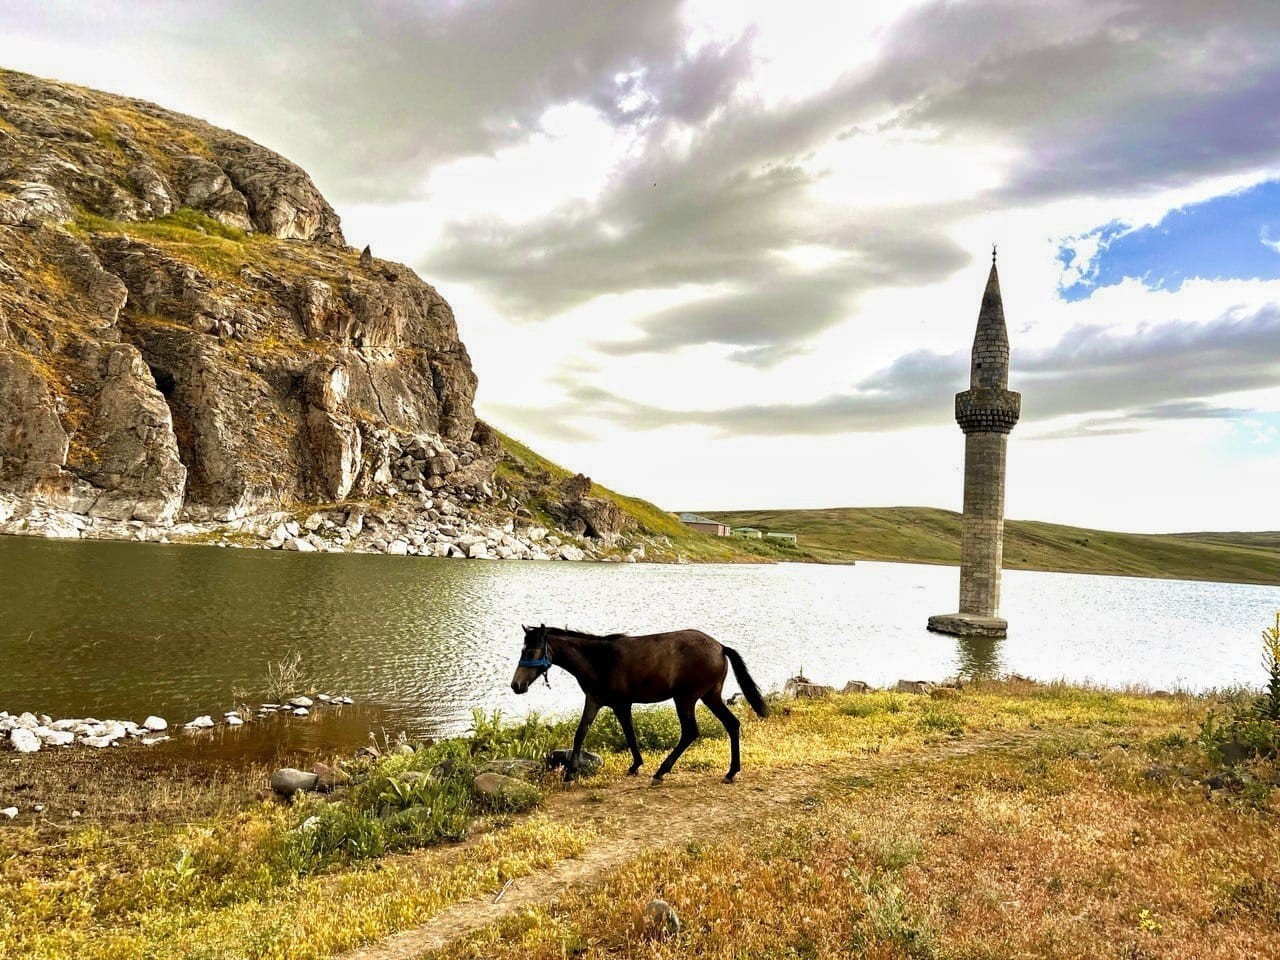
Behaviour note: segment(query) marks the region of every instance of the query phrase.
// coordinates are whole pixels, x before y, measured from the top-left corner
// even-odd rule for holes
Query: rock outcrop
[[[303,169],[244,137],[140,101],[0,70],[0,490],[58,510],[121,521],[229,520],[302,502],[412,493],[489,481],[499,454],[491,432],[477,421],[472,404],[477,381],[448,303],[408,268],[347,247],[338,217]],[[583,525],[607,531],[612,521],[579,497]]]

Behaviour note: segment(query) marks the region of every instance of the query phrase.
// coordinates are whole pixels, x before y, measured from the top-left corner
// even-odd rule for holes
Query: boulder
[[[300,552],[316,552],[317,547],[308,540],[298,537],[294,537],[284,542],[283,546],[285,550]]]
[[[855,680],[851,680],[839,691],[843,694],[863,694],[871,692],[875,689],[866,682]]]
[[[185,725],[185,729],[194,730],[208,729],[213,727],[215,724],[210,715],[205,715],[197,717]]]
[[[827,697],[834,693],[834,687],[812,683],[804,676],[796,676],[787,681],[783,689],[783,697],[795,699],[818,699]]]
[[[476,768],[477,774],[490,773],[496,773],[523,780],[527,782],[536,784],[540,782],[544,767],[538,762],[522,758],[499,758],[482,763]]]
[[[522,780],[498,773],[480,773],[473,782],[473,790],[478,801],[489,810],[523,810],[535,805],[540,800],[540,794],[536,787]]]
[[[581,549],[570,544],[563,544],[558,549],[558,554],[560,559],[568,561],[581,561],[585,559],[585,554]]]
[[[277,793],[283,796],[290,796],[301,791],[311,791],[316,790],[319,778],[316,773],[303,771],[295,768],[282,768],[274,771],[270,778],[270,786]]]
[[[895,686],[895,692],[917,694],[928,694],[933,688],[933,684],[927,681],[919,680],[910,680],[900,679]]]
[[[167,730],[168,724],[164,718],[150,714],[144,721],[142,725],[146,730],[153,732],[161,732]]]
[[[9,736],[11,746],[20,753],[31,753],[38,752],[41,748],[41,742],[39,738],[32,730],[20,726],[11,730]]]

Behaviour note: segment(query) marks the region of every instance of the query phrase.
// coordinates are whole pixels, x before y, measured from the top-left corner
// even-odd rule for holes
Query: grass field
[[[131,776],[126,753],[82,764],[98,768],[82,818],[68,819],[62,782],[80,763],[76,754],[37,755],[0,768],[0,796],[20,795],[24,813],[0,831],[0,956],[33,960],[173,957],[319,960],[447,917],[451,906],[466,915],[441,929],[449,958],[676,957],[1216,957],[1263,956],[1280,932],[1280,860],[1275,856],[1280,797],[1271,767],[1255,766],[1243,793],[1205,788],[1210,765],[1195,738],[1213,699],[1018,683],[981,683],[940,697],[886,692],[780,704],[766,721],[744,715],[744,772],[738,785],[721,784],[728,746],[711,724],[661,788],[623,775],[628,761],[608,724],[592,740],[605,757],[605,772],[568,788],[545,779],[540,810],[477,822],[469,840],[375,855],[337,852],[311,864],[296,849],[317,820],[347,817],[370,787],[357,787],[339,803],[278,805],[252,799],[266,771],[248,771],[208,789],[180,771]],[[477,735],[382,761],[377,777],[427,767],[441,749],[461,756],[568,742],[572,723],[545,728],[477,726]],[[666,708],[642,714],[642,743],[650,772],[678,733]],[[655,895],[671,901],[685,922],[679,937],[655,941],[645,929],[643,907]],[[492,900],[515,877],[526,904],[500,913]],[[550,881],[574,864],[584,889],[566,894]],[[419,948],[373,949],[372,958],[423,956],[430,938]],[[29,813],[36,800],[50,804],[38,817]]]
[[[1005,568],[1233,582],[1280,584],[1280,532],[1248,533],[1130,534],[1031,521],[1009,520],[1006,524],[1004,560]],[[961,515],[940,509],[919,507],[876,508],[711,512],[705,514],[734,526],[751,526],[797,533],[801,549],[824,562],[845,562],[857,559],[959,564]]]

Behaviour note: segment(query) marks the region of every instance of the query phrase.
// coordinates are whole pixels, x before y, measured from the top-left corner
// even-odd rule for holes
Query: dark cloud
[[[1047,350],[1014,352],[1010,386],[1022,391],[1024,423],[1115,410],[1127,412],[1087,422],[1051,436],[1133,432],[1136,421],[1234,418],[1252,412],[1213,404],[1205,398],[1280,385],[1280,309],[1273,305],[1248,315],[1234,310],[1209,323],[1195,324],[1175,321],[1148,326],[1127,337],[1096,327],[1076,327]],[[815,435],[885,431],[947,424],[952,416],[952,394],[964,388],[969,359],[962,353],[943,355],[923,350],[900,356],[894,363],[857,383],[850,392],[803,404],[770,403],[715,410],[671,410],[630,401],[593,385],[566,376],[560,382],[569,400],[555,415],[573,417],[583,411],[630,429],[652,429],[676,425],[700,425],[731,435]]]

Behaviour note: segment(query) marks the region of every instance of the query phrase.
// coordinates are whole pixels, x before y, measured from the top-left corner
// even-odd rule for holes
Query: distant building
[[[681,522],[696,530],[716,536],[726,537],[731,535],[732,531],[731,527],[718,521],[690,513],[682,513],[678,515]]]
[[[745,526],[733,528],[732,532],[734,536],[741,537],[747,539],[762,539],[764,532],[758,528]]]
[[[794,545],[797,543],[797,535],[793,533],[771,531],[765,534],[765,538],[782,541]]]

